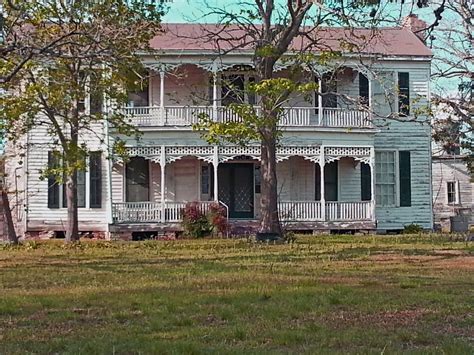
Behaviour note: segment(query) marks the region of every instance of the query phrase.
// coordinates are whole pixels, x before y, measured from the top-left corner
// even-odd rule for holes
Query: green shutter
[[[365,163],[361,163],[361,200],[364,201],[370,201],[371,199],[371,176],[370,167],[369,165]]]
[[[101,171],[102,155],[100,151],[96,152],[91,152],[89,159],[89,166],[90,172],[89,176],[90,192],[90,208],[101,208],[102,183],[102,173]]]
[[[400,206],[404,207],[411,206],[411,168],[410,155],[410,151],[399,151],[399,176],[400,182],[399,180],[400,192]]]
[[[48,208],[59,208],[59,185],[57,181],[55,176],[51,174],[48,177]],[[59,158],[58,153],[53,151],[48,151],[48,169],[57,169],[59,166]]]

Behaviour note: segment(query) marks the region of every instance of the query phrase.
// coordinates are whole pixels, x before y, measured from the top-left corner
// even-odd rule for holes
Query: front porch
[[[197,202],[201,211],[205,213],[214,202],[225,206],[229,221],[258,221],[260,206],[260,152],[258,146],[241,147],[237,146],[157,146],[153,147],[129,147],[130,160],[127,164],[115,163],[112,173],[112,209],[111,221],[115,229],[166,230],[167,228],[177,230],[182,219],[182,212],[187,202]],[[278,208],[281,221],[287,226],[296,229],[375,229],[375,203],[373,181],[373,147],[368,146],[350,147],[324,146],[285,146],[277,149],[277,168],[279,199]]]

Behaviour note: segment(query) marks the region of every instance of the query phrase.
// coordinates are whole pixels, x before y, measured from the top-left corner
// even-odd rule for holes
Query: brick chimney
[[[415,14],[411,14],[407,16],[402,20],[402,26],[410,30],[423,42],[425,42],[425,30],[428,26],[426,22],[418,18],[419,17]]]

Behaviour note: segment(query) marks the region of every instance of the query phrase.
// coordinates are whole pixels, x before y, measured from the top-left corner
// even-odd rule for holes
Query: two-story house
[[[277,151],[277,172],[279,188],[279,212],[285,227],[297,230],[326,231],[354,230],[379,231],[400,230],[412,222],[426,229],[432,229],[431,161],[430,128],[411,119],[429,100],[431,51],[407,28],[382,28],[364,48],[355,54],[343,48],[336,75],[332,66],[305,73],[319,83],[319,90],[309,97],[292,97],[286,106],[280,124],[283,133]],[[151,43],[155,53],[143,53],[143,62],[152,75],[141,91],[129,93],[130,103],[128,108],[103,108],[123,110],[142,133],[140,140],[124,136],[130,160],[122,163],[97,136],[82,138],[97,151],[89,156],[89,169],[79,176],[79,215],[81,231],[103,232],[112,237],[130,238],[139,233],[154,233],[180,229],[183,208],[188,201],[198,201],[203,211],[215,200],[227,207],[229,221],[235,225],[254,225],[259,217],[260,185],[259,144],[243,146],[226,144],[210,146],[192,126],[203,112],[215,121],[240,120],[227,104],[239,100],[252,104],[258,103],[257,98],[243,90],[246,84],[256,80],[252,64],[253,50],[247,48],[220,56],[215,43],[203,40],[203,25],[180,24],[167,26]],[[38,126],[26,136],[25,164],[9,179],[24,188],[19,198],[22,211],[17,213],[23,231],[34,234],[43,231],[62,231],[66,215],[62,186],[54,181],[41,180],[39,171],[51,161],[51,141]],[[350,31],[340,28],[320,29],[321,40],[329,47],[337,46],[337,39],[353,35]],[[96,132],[110,142],[119,135],[104,123]],[[277,65],[281,77],[288,74],[283,61]],[[401,119],[383,119],[391,114],[397,117],[399,112]],[[363,102],[369,109],[363,110],[356,102]],[[358,29],[360,39],[364,33],[369,30]],[[91,102],[85,101],[86,110],[91,108]]]

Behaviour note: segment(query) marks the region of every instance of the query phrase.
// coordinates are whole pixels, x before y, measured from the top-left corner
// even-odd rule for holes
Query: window
[[[409,77],[409,73],[405,72],[398,72],[398,102],[399,114],[406,116],[410,115],[410,98]]]
[[[101,165],[102,161],[101,160],[102,156],[101,152],[91,152],[89,159],[89,171],[90,197],[89,195],[90,203],[89,202],[90,208],[101,208],[102,179]]]
[[[56,176],[53,174],[49,174],[48,179],[48,208],[59,208],[60,204],[59,203],[59,185]],[[48,151],[48,169],[55,169],[59,168],[60,164],[60,153],[56,151]]]
[[[247,98],[248,104],[252,105],[256,105],[257,102],[256,93],[252,91],[252,92],[249,90],[247,90]],[[248,79],[248,83],[250,84],[254,84],[255,82],[255,77],[249,77]]]
[[[102,113],[103,107],[103,91],[98,88],[100,84],[100,72],[94,72],[94,75],[91,75],[89,84],[90,90],[90,114],[95,114]]]
[[[259,165],[255,165],[254,168],[254,177],[255,193],[257,194],[261,193],[261,166]]]
[[[244,84],[245,80],[244,75],[230,75],[223,77],[223,81],[221,89],[221,101],[223,106],[227,106],[233,103],[244,103]]]
[[[126,202],[134,202],[149,201],[149,165],[147,160],[142,157],[132,157],[126,165]]]
[[[321,86],[320,90],[322,98],[322,107],[331,108],[337,108],[337,82],[334,73],[328,73],[324,74],[321,80]],[[319,94],[320,93],[316,92],[315,100],[317,107],[319,100]],[[319,78],[314,79],[319,83]],[[315,112],[318,113],[318,107]]]
[[[370,165],[369,165],[365,163],[361,163],[360,167],[361,171],[361,200],[364,201],[370,201],[371,199],[371,176]]]
[[[456,181],[448,181],[446,187],[447,185],[447,200],[448,204],[458,204],[459,202],[458,186],[458,182]]]
[[[396,203],[396,185],[395,152],[391,151],[380,151],[376,153],[376,203],[381,206],[394,206]]]
[[[367,77],[361,73],[359,73],[359,94],[361,101],[362,105],[368,105],[369,103],[369,82]]]
[[[144,107],[149,106],[149,83],[148,81],[149,75],[147,72],[143,72],[140,76],[136,75],[135,78],[135,82],[130,84],[131,88],[129,88],[128,93],[128,105],[131,107]]]
[[[410,151],[399,151],[399,176],[400,198],[400,206],[405,207],[411,206],[411,170]]]
[[[77,171],[77,207],[82,208],[86,207],[86,172],[82,170],[83,171]],[[65,209],[67,206],[66,183],[66,180],[64,178],[63,189],[63,202],[62,204]]]
[[[208,165],[202,165],[201,168],[201,194],[209,194],[210,190],[210,166]]]
[[[101,194],[102,190],[101,186],[102,182],[101,161],[101,152],[91,152],[89,159],[89,186],[90,190],[89,199],[89,208],[101,208]],[[50,175],[48,178],[48,208],[58,208],[62,205],[63,209],[67,207],[66,184],[65,176],[63,179],[62,184],[58,183],[56,175]],[[78,207],[82,208],[86,207],[86,186],[87,182],[86,175],[86,171],[77,171],[77,199]],[[58,169],[61,165],[62,158],[61,153],[54,151],[50,151],[48,154],[48,165],[49,169]]]
[[[324,170],[324,183],[325,197],[325,201],[338,201],[338,162],[334,161],[325,165]],[[321,200],[321,179],[320,166],[316,164],[315,169],[315,200]]]

